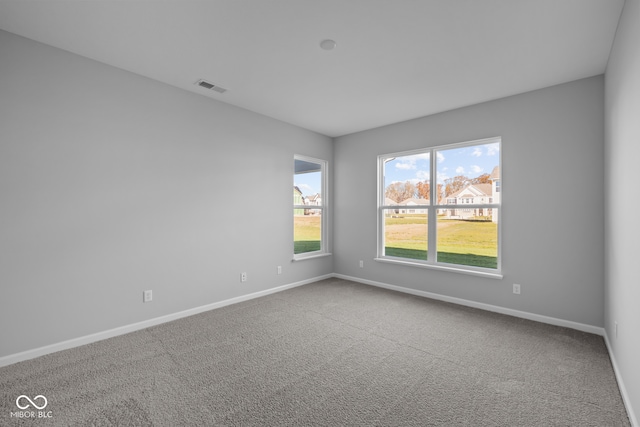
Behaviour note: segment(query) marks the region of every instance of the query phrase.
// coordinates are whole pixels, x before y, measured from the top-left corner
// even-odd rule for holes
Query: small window
[[[327,194],[326,187],[326,175],[327,161],[296,155],[294,159],[293,194],[293,245],[294,259],[298,259],[327,254],[327,226],[326,203]]]
[[[501,270],[499,213],[501,204],[500,190],[501,138],[491,138],[483,140],[379,156],[378,235],[378,260],[392,262],[406,263],[476,272],[493,276],[499,275]],[[412,209],[400,212],[391,206],[412,204]],[[460,204],[466,205],[461,210]]]

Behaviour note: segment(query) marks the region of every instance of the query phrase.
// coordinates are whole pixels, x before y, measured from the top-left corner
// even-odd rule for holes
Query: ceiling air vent
[[[223,93],[227,91],[227,89],[223,88],[205,80],[201,79],[196,82],[196,86],[197,85],[204,88],[215,91],[219,93]]]

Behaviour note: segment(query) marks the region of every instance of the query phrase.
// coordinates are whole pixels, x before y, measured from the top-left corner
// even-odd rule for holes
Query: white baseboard
[[[632,427],[640,427],[640,423],[636,417],[622,377],[617,365],[616,358],[605,329],[600,327],[550,317],[472,301],[398,286],[370,280],[338,274],[334,274],[333,277],[397,291],[438,300],[508,315],[549,324],[565,327],[603,336],[610,358],[621,395]]]
[[[634,413],[633,408],[624,383],[623,378],[619,370],[616,360],[615,354],[611,345],[608,335],[605,329],[604,337],[605,343],[607,347],[610,358],[616,378],[627,413],[632,427],[640,427],[640,424]]]
[[[85,336],[2,357],[0,357],[0,367],[6,366],[52,353],[88,344],[139,330],[222,307],[272,294],[321,280],[333,277],[438,300],[499,313],[558,326],[566,327],[603,336],[607,347],[618,384],[632,427],[640,427],[634,412],[615,358],[606,330],[602,328],[570,321],[477,302],[389,284],[340,274],[329,274],[233,298],[132,324]]]
[[[143,329],[149,327],[168,322],[237,303],[257,298],[317,281],[334,277],[333,273],[308,279],[249,294],[236,297],[226,300],[205,305],[132,324],[76,338],[6,356],[0,358],[0,367],[6,366],[52,353],[88,344]]]
[[[615,355],[605,328],[580,323],[506,308],[448,296],[412,289],[375,281],[339,274],[333,274],[333,277],[365,284],[443,301],[513,316],[526,319],[569,328],[598,335],[603,336],[608,352],[623,401],[628,416],[632,427],[640,427],[640,425],[634,411],[621,374],[616,361]]]
[[[480,309],[544,323],[559,326],[565,327],[599,335],[604,336],[604,328],[580,323],[512,309],[478,302],[429,292],[412,289],[380,282],[338,274],[334,274],[333,277],[339,278],[356,282],[397,291],[401,292],[456,304]]]

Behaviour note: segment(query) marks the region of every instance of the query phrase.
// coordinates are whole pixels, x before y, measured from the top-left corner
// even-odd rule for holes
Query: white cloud
[[[404,163],[398,162],[394,165],[397,169],[406,170],[415,169],[416,167],[415,162],[408,162]]]
[[[445,160],[445,156],[439,151],[437,151],[437,160],[440,164],[441,163]]]
[[[403,170],[412,170],[418,167],[417,163],[420,161],[426,161],[428,166],[429,158],[429,153],[422,153],[414,155],[406,156],[398,158],[395,164],[395,168]]]
[[[396,183],[404,184],[407,182],[414,184],[414,185],[420,182],[422,182],[423,181],[417,178],[412,178],[410,179],[409,179],[401,181],[393,181],[389,184],[387,184],[387,188],[389,185],[398,184]]]
[[[482,151],[480,147],[475,147],[473,152],[472,155],[478,157],[482,156]]]
[[[417,170],[416,177],[420,180],[427,180],[431,177],[428,175],[430,175],[428,171],[424,170],[419,170],[418,172]]]
[[[409,157],[413,159],[420,160],[429,160],[430,156],[430,155],[427,151],[426,153],[422,153],[410,156]]]
[[[472,172],[476,173],[480,174],[478,173],[481,173],[483,170],[484,169],[477,165],[472,165],[471,168]]]
[[[459,174],[464,174],[465,172],[465,171],[464,167],[460,166],[456,168],[456,173]]]
[[[442,184],[443,183],[448,179],[449,179],[449,177],[446,173],[442,172],[438,172],[437,175],[437,182]]]
[[[296,186],[300,189],[303,194],[307,194],[313,192],[313,188],[310,185],[306,184],[298,184],[294,183],[294,186]]]
[[[491,156],[495,155],[499,153],[500,149],[499,143],[495,143],[491,144],[488,144],[485,146],[487,151],[487,155]]]

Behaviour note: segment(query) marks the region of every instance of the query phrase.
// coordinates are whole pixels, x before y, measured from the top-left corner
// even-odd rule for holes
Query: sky
[[[499,164],[499,153],[500,147],[499,143],[491,143],[437,151],[437,183],[443,183],[447,179],[459,175],[463,175],[469,178],[474,178],[486,173],[490,174],[494,167]],[[385,187],[394,182],[404,182],[409,181],[415,184],[429,179],[429,152],[415,155],[399,157],[385,164]]]
[[[321,193],[321,172],[311,172],[309,173],[294,174],[294,186],[297,186],[301,191],[303,196],[306,197],[314,195],[317,193]]]
[[[445,179],[459,175],[463,175],[472,178],[476,177],[485,173],[490,173],[499,163],[499,153],[500,147],[499,143],[491,143],[437,151],[438,160],[437,164],[438,182],[443,183]],[[399,157],[387,163],[385,167],[385,187],[394,182],[398,181],[402,182],[409,181],[414,183],[429,180],[429,152],[415,155]],[[300,189],[305,197],[311,196],[317,193],[321,193],[321,172],[294,174],[294,185]]]

